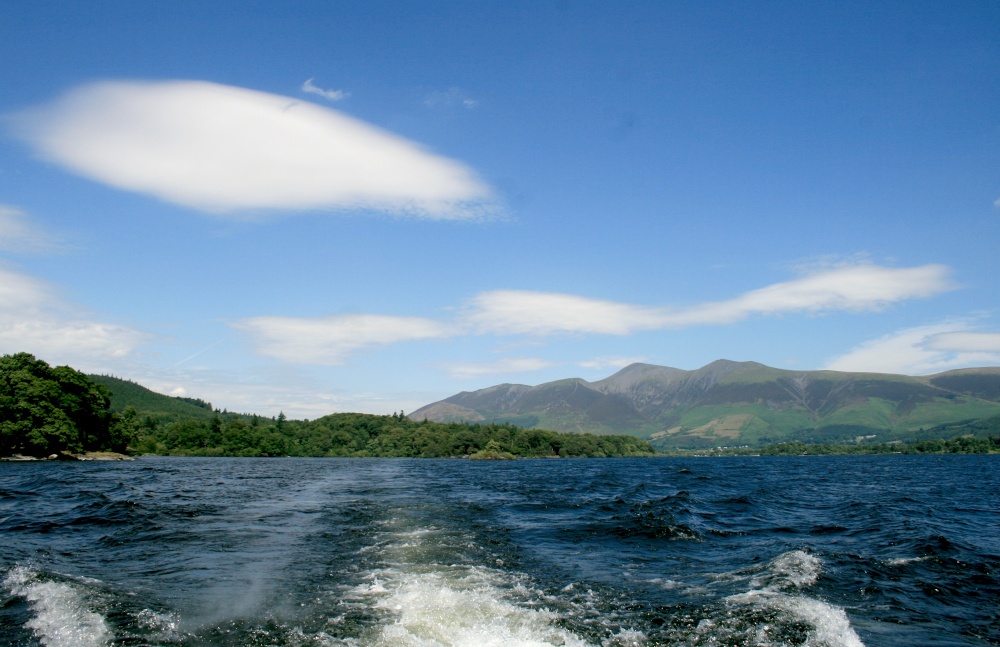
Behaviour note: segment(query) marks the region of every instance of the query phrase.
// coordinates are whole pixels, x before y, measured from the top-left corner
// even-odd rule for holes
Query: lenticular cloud
[[[228,212],[244,210],[371,209],[438,219],[466,219],[480,216],[492,210],[492,192],[463,164],[425,151],[419,145],[331,109],[287,97],[207,82],[174,81],[166,82],[102,82],[79,87],[50,104],[22,112],[11,119],[16,134],[33,146],[41,156],[93,180],[123,189],[149,194],[164,200],[208,212]]]

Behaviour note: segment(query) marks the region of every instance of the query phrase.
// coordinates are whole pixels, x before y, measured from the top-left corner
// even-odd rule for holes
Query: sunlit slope
[[[660,448],[752,445],[788,440],[843,442],[869,437],[882,441],[913,438],[929,428],[1000,415],[1000,368],[965,369],[921,377],[887,374],[781,370],[757,363],[720,360],[694,371],[636,363],[596,383],[574,378],[533,386],[504,384],[473,392],[464,392],[412,412],[411,418],[444,421],[505,421],[563,431],[629,434],[651,439]]]

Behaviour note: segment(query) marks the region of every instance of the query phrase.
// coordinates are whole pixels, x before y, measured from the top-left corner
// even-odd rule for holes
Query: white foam
[[[106,647],[113,637],[104,617],[88,608],[85,592],[70,584],[52,581],[39,581],[37,572],[17,565],[9,571],[3,582],[12,595],[24,598],[29,602],[35,616],[24,625],[33,631],[44,647]]]
[[[841,608],[813,598],[799,595],[790,595],[771,589],[762,589],[726,597],[727,602],[750,606],[759,609],[768,609],[778,611],[788,615],[792,620],[800,622],[810,627],[806,641],[802,643],[803,647],[864,647],[863,643],[852,627],[845,611]],[[758,628],[758,633],[765,636],[771,627],[763,626]],[[762,637],[756,644],[767,645],[772,644]]]
[[[864,647],[863,642],[851,626],[846,613],[843,609],[816,599],[803,596],[794,596],[767,590],[755,590],[743,594],[733,595],[726,599],[730,602],[749,605],[763,609],[771,609],[783,612],[811,627],[803,647]]]
[[[887,560],[885,564],[892,566],[897,566],[926,561],[932,558],[929,556],[925,556],[921,557],[899,558],[892,558]]]
[[[405,517],[387,519],[385,533],[373,545],[384,557],[381,567],[368,571],[363,583],[344,592],[346,600],[359,601],[382,616],[382,621],[357,638],[358,645],[382,647],[586,647],[589,643],[558,624],[562,616],[550,609],[545,594],[529,587],[517,575],[493,568],[453,561],[454,557],[475,546],[466,535],[445,532],[438,528],[409,525]],[[562,595],[575,593],[571,583]],[[489,560],[502,568],[503,560]],[[623,641],[615,644],[631,645],[640,643]]]
[[[822,571],[822,561],[817,557],[803,551],[797,550],[784,553],[774,558],[769,564],[766,571],[753,579],[751,584],[755,587],[762,587],[768,590],[778,590],[790,588],[802,588],[814,585]]]
[[[482,571],[472,571],[460,578],[446,572],[400,573],[375,603],[376,607],[387,611],[393,620],[379,628],[371,644],[388,647],[542,647],[559,645],[567,647],[583,647],[588,644],[576,635],[556,625],[557,615],[545,609],[530,609],[505,600],[501,590],[489,582]]]
[[[782,554],[771,560],[766,569],[752,578],[751,585],[757,587],[745,593],[730,596],[726,598],[727,603],[745,605],[756,609],[776,611],[794,621],[800,622],[810,627],[802,647],[864,647],[863,643],[852,627],[845,611],[841,608],[807,596],[787,593],[791,589],[798,590],[814,585],[822,572],[822,561],[817,557],[803,551],[791,551]],[[773,627],[762,625],[751,631],[755,636],[753,644],[771,645],[768,635]],[[714,627],[704,627],[708,631]]]
[[[631,629],[623,629],[607,640],[603,641],[602,647],[644,647],[647,643],[647,637],[641,632]]]
[[[846,613],[843,609],[816,599],[802,596],[777,596],[776,601],[779,606],[813,627],[808,637],[804,647],[865,647],[851,625]]]
[[[148,609],[144,609],[137,614],[136,619],[138,625],[144,629],[152,631],[154,639],[159,642],[180,642],[182,639],[182,634],[180,630],[180,619],[175,613],[158,613]]]

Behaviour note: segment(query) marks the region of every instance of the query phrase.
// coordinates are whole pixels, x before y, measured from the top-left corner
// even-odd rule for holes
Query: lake
[[[117,463],[0,463],[0,645],[63,647],[126,645],[188,646],[489,645],[788,645],[833,646],[1000,645],[1000,456],[847,456],[480,461],[413,459],[245,459],[147,458]]]

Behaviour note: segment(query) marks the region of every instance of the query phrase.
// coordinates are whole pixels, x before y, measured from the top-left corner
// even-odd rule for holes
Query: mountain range
[[[409,415],[414,420],[485,422],[501,421],[558,431],[626,434],[648,439],[659,449],[753,446],[793,440],[808,442],[885,442],[947,437],[949,428],[1000,415],[1000,367],[960,369],[919,377],[892,374],[783,370],[752,362],[719,360],[693,371],[641,363],[632,364],[607,378],[592,383],[575,377],[537,385],[502,384],[471,392],[463,392],[420,408]]]

